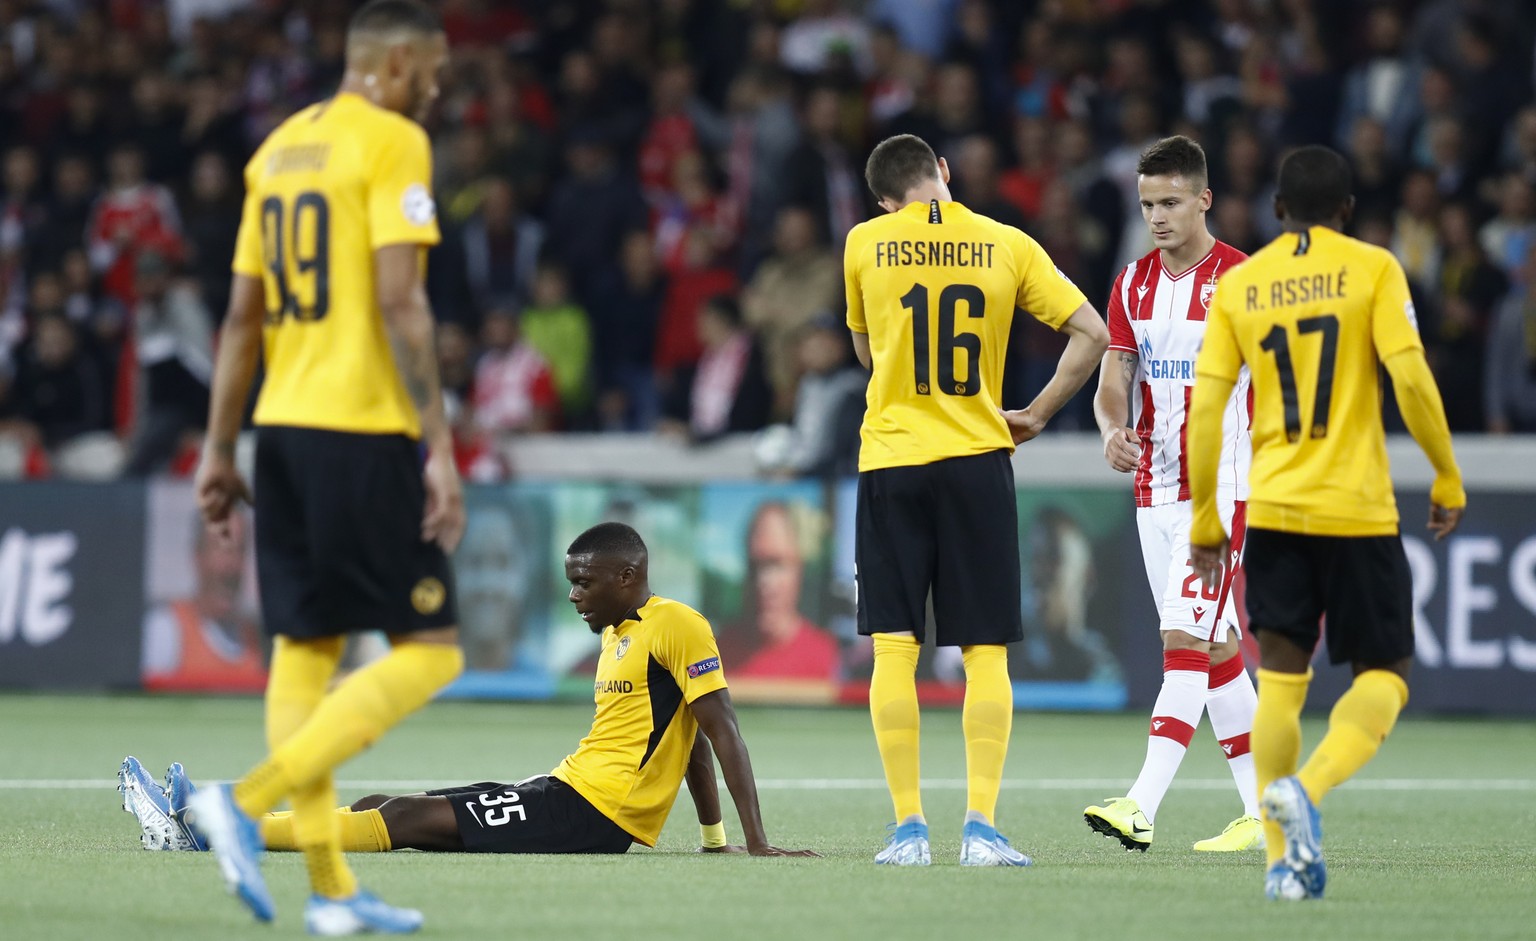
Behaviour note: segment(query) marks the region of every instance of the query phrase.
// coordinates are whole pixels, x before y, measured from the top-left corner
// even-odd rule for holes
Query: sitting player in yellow
[[[516,853],[624,853],[633,842],[654,846],[685,778],[699,815],[703,851],[742,852],[763,856],[817,856],[810,850],[788,851],[769,844],[763,828],[749,756],[738,727],[709,621],[686,605],[650,593],[646,546],[636,531],[621,523],[602,523],[581,534],[570,546],[564,562],[571,603],[603,642],[594,687],[596,712],[590,733],[554,771],[512,784],[488,782],[403,796],[372,795],[338,811],[344,849],[351,851],[423,850]],[[139,817],[147,849],[201,849],[200,835],[179,821],[190,786],[179,764],[173,765],[164,790],[130,757],[119,774],[125,807]],[[727,845],[710,746],[719,760],[744,831],[745,846]],[[296,849],[291,814],[271,813],[257,819],[268,850]]]

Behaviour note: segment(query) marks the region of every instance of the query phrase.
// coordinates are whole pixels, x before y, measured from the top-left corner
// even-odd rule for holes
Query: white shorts
[[[1225,642],[1229,631],[1240,635],[1238,616],[1232,597],[1232,582],[1241,561],[1246,525],[1246,503],[1218,497],[1218,508],[1223,523],[1230,534],[1229,556],[1220,586],[1213,591],[1206,591],[1191,564],[1189,538],[1192,522],[1192,502],[1186,501],[1137,509],[1137,524],[1149,583],[1160,611],[1160,631],[1181,630],[1197,638],[1214,643]]]

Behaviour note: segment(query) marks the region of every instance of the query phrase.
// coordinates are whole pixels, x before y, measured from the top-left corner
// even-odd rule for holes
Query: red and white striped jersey
[[[1185,450],[1187,412],[1195,380],[1195,361],[1204,337],[1206,315],[1219,278],[1248,256],[1219,240],[1204,259],[1178,276],[1169,274],[1157,249],[1125,268],[1116,279],[1108,307],[1110,347],[1139,355],[1135,390],[1132,396],[1132,424],[1142,444],[1141,458],[1134,475],[1135,502],[1139,508],[1190,500],[1187,460]],[[1246,500],[1251,459],[1251,394],[1248,370],[1243,368],[1224,417],[1223,453],[1218,481],[1222,494],[1235,493],[1236,500]]]

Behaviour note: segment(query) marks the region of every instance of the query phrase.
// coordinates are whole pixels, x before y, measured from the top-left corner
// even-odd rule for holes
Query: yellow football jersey
[[[869,336],[873,370],[861,434],[860,471],[931,463],[943,459],[1013,448],[1011,436],[998,410],[1010,328],[1017,307],[1056,330],[1086,301],[1082,292],[1057,270],[1041,247],[1021,231],[979,215],[956,202],[915,203],[854,227],[844,247],[848,327]]]
[[[245,172],[246,195],[232,270],[263,280],[266,307],[264,343],[266,373],[255,414],[256,424],[298,426],[359,433],[420,435],[419,417],[400,379],[378,305],[374,275],[374,250],[388,245],[413,244],[425,247],[440,241],[431,185],[431,158],[427,135],[417,123],[352,94],[342,94],[295,114],[274,130],[249,162]]]
[[[604,630],[594,689],[596,712],[590,732],[552,774],[572,786],[595,807],[646,846],[654,846],[682,785],[698,726],[688,705],[705,694],[727,688],[719,653],[709,622],[689,606],[655,595],[637,611],[638,617]]]
[[[1304,232],[1283,234],[1221,280],[1212,302],[1203,347],[1196,364],[1196,374],[1235,382],[1241,365],[1249,366],[1253,388],[1251,490],[1247,511],[1250,527],[1305,534],[1348,536],[1394,535],[1398,530],[1398,513],[1389,470],[1382,419],[1381,362],[1398,352],[1422,347],[1404,270],[1390,253],[1319,225]],[[1191,439],[1192,449],[1206,444]]]

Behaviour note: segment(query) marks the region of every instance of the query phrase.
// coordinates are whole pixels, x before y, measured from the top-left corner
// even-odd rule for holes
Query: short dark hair
[[[1208,187],[1208,172],[1206,155],[1200,144],[1187,136],[1176,135],[1158,140],[1141,153],[1136,170],[1139,176],[1182,176],[1198,194]]]
[[[567,555],[576,556],[586,555],[619,557],[631,561],[640,562],[646,559],[648,551],[642,539],[636,530],[627,524],[611,521],[600,523],[591,527],[576,537],[567,549]]]
[[[728,294],[718,294],[707,299],[702,306],[701,310],[709,310],[724,320],[732,327],[739,327],[743,322],[743,315],[739,304],[735,298]]]
[[[931,147],[919,137],[908,133],[887,138],[875,147],[866,162],[865,176],[867,184],[877,199],[901,199],[909,191],[926,180],[938,179],[937,158]]]
[[[1322,223],[1332,220],[1344,210],[1352,196],[1352,175],[1347,162],[1336,150],[1320,145],[1300,147],[1285,157],[1279,168],[1277,196],[1283,201],[1286,214],[1293,221],[1304,223]]]
[[[348,38],[364,33],[382,33],[399,30],[431,35],[444,31],[442,21],[436,11],[419,0],[372,0],[354,13],[348,25]]]

